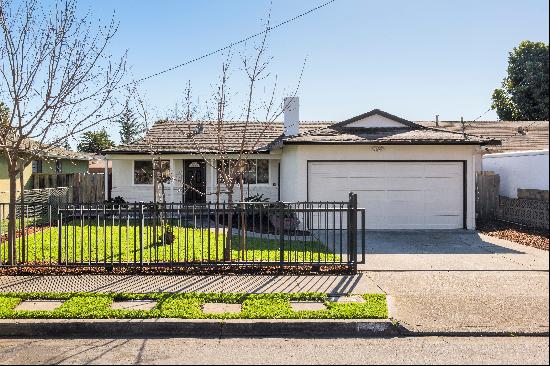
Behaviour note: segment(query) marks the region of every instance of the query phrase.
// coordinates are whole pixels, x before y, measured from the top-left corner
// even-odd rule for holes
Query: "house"
[[[24,185],[24,189],[28,189],[33,188],[33,182],[31,179],[34,174],[64,174],[88,172],[88,162],[91,158],[91,154],[76,152],[59,147],[51,147],[45,150],[41,148],[38,142],[31,140],[25,140],[25,148],[29,150],[34,155],[39,156],[25,167],[23,175]],[[5,203],[9,202],[9,178],[6,161],[4,157],[0,154],[0,203]],[[19,179],[17,181],[17,191],[20,192]]]
[[[502,145],[486,145],[481,149],[482,156],[477,167],[477,171],[489,171],[500,175],[500,195],[511,198],[518,198],[518,189],[549,191],[549,121],[476,121],[464,123],[464,132],[471,134],[500,140]],[[455,131],[462,131],[462,123],[458,121],[444,121],[437,123],[439,127]],[[436,127],[436,123],[424,121],[419,123],[427,127]]]
[[[249,156],[252,168],[245,183],[246,195],[261,194],[273,201],[347,201],[350,190],[358,194],[358,206],[366,209],[367,229],[475,229],[475,168],[482,146],[498,144],[497,140],[422,125],[376,109],[341,122],[320,122],[308,123],[299,121],[299,102],[297,98],[286,98],[285,103],[284,123],[267,124],[259,122],[251,123],[246,128],[243,122],[226,122],[220,127],[214,122],[205,121],[188,123],[173,121],[161,121],[156,123],[143,138],[131,144],[118,146],[105,152],[107,159],[112,160],[112,197],[120,196],[129,201],[151,201],[153,196],[151,155],[160,156],[172,176],[182,177],[167,184],[167,200],[174,202],[199,203],[207,201],[216,187],[216,165],[221,153],[228,157],[239,151],[242,136],[246,137],[246,149],[254,152]],[[182,188],[183,183],[196,188],[192,190]],[[219,136],[223,136],[223,145],[219,141]]]

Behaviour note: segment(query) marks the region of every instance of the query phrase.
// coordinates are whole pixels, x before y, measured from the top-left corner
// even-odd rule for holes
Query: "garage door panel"
[[[311,164],[315,169],[310,168],[309,189],[311,200],[326,201],[347,201],[350,190],[358,194],[358,206],[366,209],[367,213],[366,223],[368,228],[375,229],[442,229],[463,228],[463,171],[461,162],[352,162],[330,163],[317,162]]]

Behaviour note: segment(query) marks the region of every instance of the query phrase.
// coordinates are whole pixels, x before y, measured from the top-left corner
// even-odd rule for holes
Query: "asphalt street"
[[[397,337],[393,338],[332,339],[276,338],[224,338],[198,339],[194,338],[100,339],[0,339],[1,364],[193,364],[549,364],[549,342],[547,337]]]

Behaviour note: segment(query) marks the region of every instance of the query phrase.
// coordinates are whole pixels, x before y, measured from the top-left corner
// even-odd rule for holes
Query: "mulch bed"
[[[494,220],[496,221],[482,222],[477,222],[477,230],[482,233],[491,236],[515,242],[516,243],[549,251],[549,240],[550,236],[548,230],[532,228],[506,222]]]

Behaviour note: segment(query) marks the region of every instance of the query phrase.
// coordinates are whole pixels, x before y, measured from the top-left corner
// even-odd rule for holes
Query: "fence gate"
[[[499,202],[499,198],[500,176],[490,171],[484,172],[476,172],[476,215],[478,219],[485,220],[490,220],[496,218]]]

